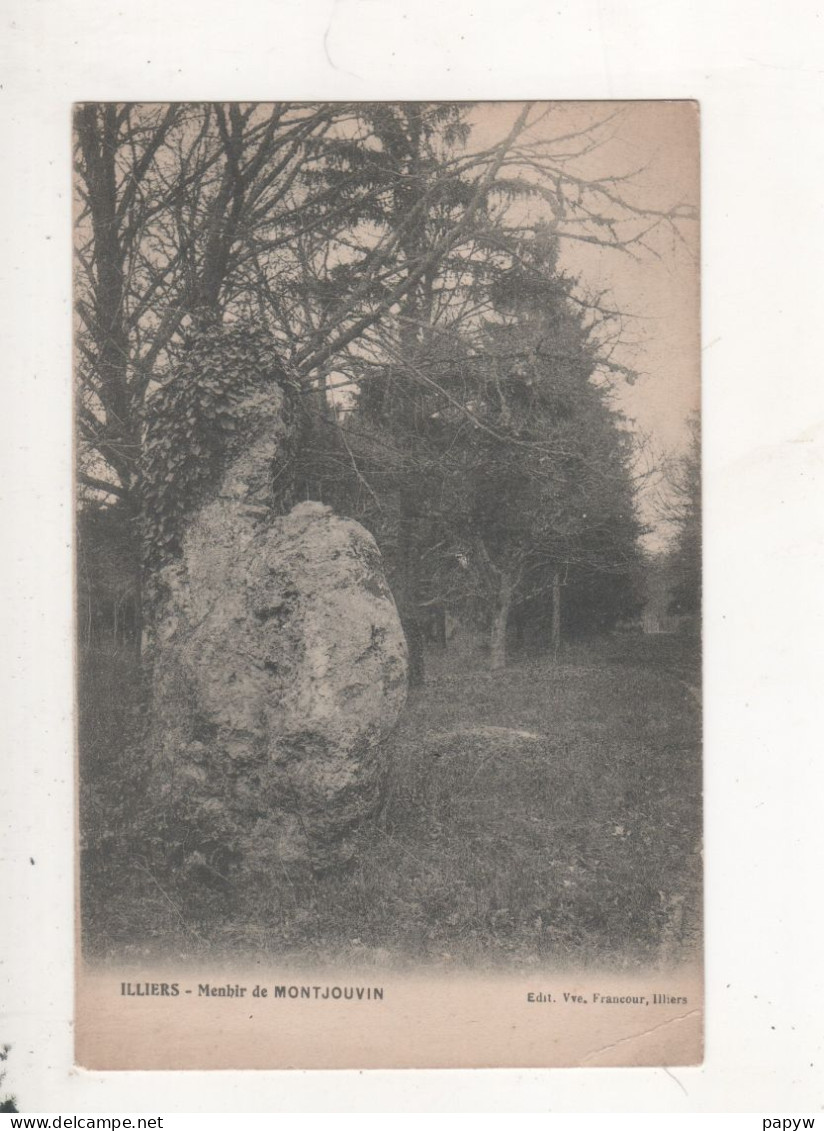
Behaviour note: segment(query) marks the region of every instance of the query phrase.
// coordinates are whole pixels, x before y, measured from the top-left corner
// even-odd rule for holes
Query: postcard
[[[77,765],[78,782],[76,1063],[90,1069],[660,1066],[700,1064],[703,1046],[699,240],[699,113],[694,101],[492,103],[81,103],[74,111]]]

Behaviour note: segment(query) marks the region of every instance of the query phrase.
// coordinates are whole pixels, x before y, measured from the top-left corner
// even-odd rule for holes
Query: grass
[[[84,908],[86,952],[110,960],[148,956],[191,958],[250,955],[326,965],[465,967],[635,966],[675,962],[700,939],[700,882],[701,783],[697,659],[688,641],[674,637],[606,639],[564,649],[557,663],[546,657],[526,658],[495,674],[483,669],[484,656],[455,648],[430,655],[426,685],[412,695],[387,752],[392,764],[386,803],[379,817],[359,831],[355,861],[349,870],[296,885],[283,875],[236,893],[230,905],[220,893],[193,912],[175,886],[158,880],[130,829],[137,798],[124,797],[122,765],[102,774],[99,750],[86,761],[97,768],[95,786],[84,788],[84,822],[87,827]],[[480,730],[484,726],[527,732],[527,737]],[[118,787],[121,801],[108,808],[105,797]],[[104,733],[100,718],[91,720],[94,733]],[[116,678],[111,663],[102,665],[109,679]]]

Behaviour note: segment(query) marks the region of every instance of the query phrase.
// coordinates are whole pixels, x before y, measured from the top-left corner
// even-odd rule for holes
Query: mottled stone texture
[[[370,534],[356,522],[336,517],[329,508],[315,502],[300,503],[287,516],[273,518],[267,503],[279,431],[271,426],[252,439],[229,467],[216,494],[191,519],[183,536],[181,558],[162,570],[152,646],[152,742],[154,782],[170,815],[170,833],[201,866],[223,873],[230,866],[273,872],[275,879],[335,865],[351,855],[348,833],[379,807],[386,769],[381,744],[395,725],[406,696],[406,646],[393,599],[385,581],[380,554]]]

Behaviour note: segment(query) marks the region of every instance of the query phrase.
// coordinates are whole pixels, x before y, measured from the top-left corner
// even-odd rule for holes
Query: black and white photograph
[[[699,308],[699,113],[694,101],[81,103],[74,107],[78,1061],[87,1068],[693,1064],[702,1060],[701,466]],[[440,1009],[460,1039],[439,1039]],[[223,1040],[206,1043],[199,1030],[218,1023]]]

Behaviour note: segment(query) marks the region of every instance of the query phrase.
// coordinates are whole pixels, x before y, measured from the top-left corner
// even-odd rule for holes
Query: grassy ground
[[[87,847],[84,916],[88,952],[102,958],[215,957],[227,953],[363,965],[491,966],[646,965],[677,961],[700,936],[700,859],[701,785],[697,658],[688,640],[669,637],[632,637],[567,648],[555,663],[548,657],[525,659],[496,674],[483,669],[484,657],[455,648],[429,656],[427,685],[412,696],[391,745],[392,773],[387,803],[378,820],[361,830],[355,864],[346,874],[241,893],[230,910],[217,901],[206,914],[190,915],[170,887],[159,882],[130,842],[128,827],[140,785],[138,772],[126,789],[122,765],[101,773],[101,751],[87,741],[86,762],[99,768],[82,794]],[[86,722],[86,731],[102,734],[100,715]],[[114,665],[101,664],[106,679],[118,680]],[[120,758],[134,757],[121,734]]]

